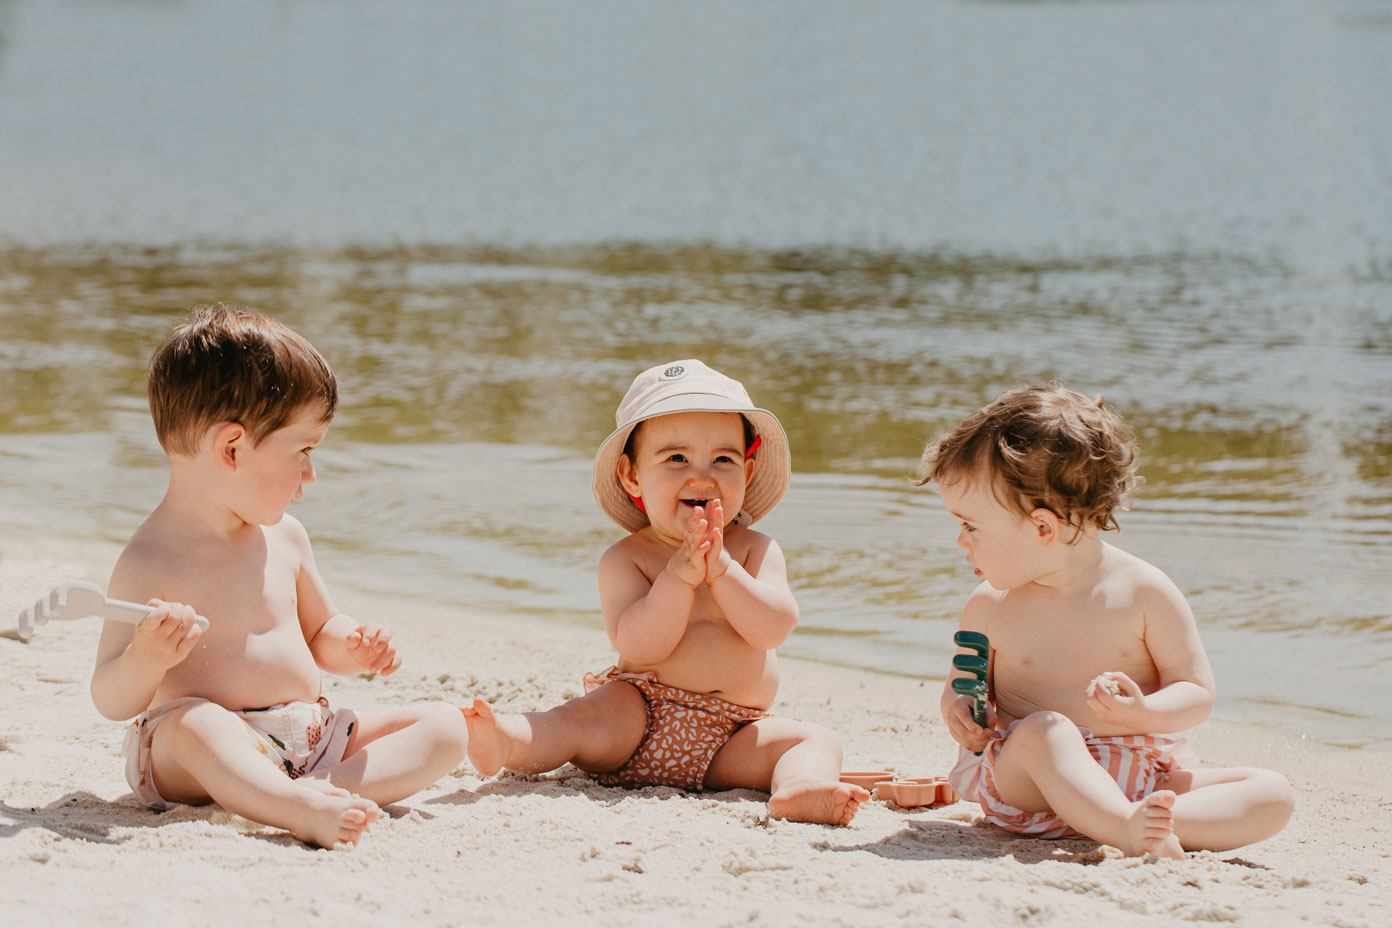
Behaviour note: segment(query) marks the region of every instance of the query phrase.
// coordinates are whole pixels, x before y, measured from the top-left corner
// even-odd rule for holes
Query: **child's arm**
[[[337,611],[331,601],[326,586],[317,571],[307,533],[299,523],[288,515],[283,518],[300,558],[296,587],[300,624],[311,653],[320,668],[330,673],[349,675],[366,671],[389,675],[400,667],[401,659],[391,642],[393,630],[372,624],[361,624],[346,614]]]
[[[1154,573],[1139,594],[1145,618],[1145,644],[1158,672],[1159,686],[1153,693],[1145,694],[1127,674],[1116,672],[1100,675],[1117,683],[1120,693],[1114,693],[1100,680],[1095,680],[1088,686],[1087,699],[1090,707],[1101,720],[1122,725],[1136,732],[1174,733],[1195,727],[1207,718],[1212,707],[1216,690],[1210,665],[1191,610],[1178,588],[1158,569],[1150,568]]]
[[[185,659],[202,634],[194,623],[195,611],[191,606],[149,599],[156,609],[136,626],[107,620],[103,624],[90,690],[94,705],[103,716],[115,720],[130,719],[146,709],[168,670]],[[148,578],[139,577],[135,558],[127,553],[122,556],[114,570],[109,592],[119,598],[142,601],[143,593],[155,588]]]
[[[788,585],[785,559],[777,543],[767,536],[759,536],[760,541],[752,547],[745,565],[735,561],[724,548],[722,531],[723,517],[721,503],[717,500],[711,504],[710,520],[715,529],[709,533],[711,544],[706,554],[707,582],[712,596],[728,623],[752,647],[759,650],[771,650],[781,645],[796,627],[799,617],[799,607]]]
[[[976,678],[953,667],[946,681],[940,701],[940,710],[951,737],[966,750],[979,753],[988,741],[988,728],[995,723],[995,705],[988,705],[987,727],[978,725],[973,716],[974,701],[971,697],[953,692],[952,681],[960,677]],[[969,598],[963,610],[958,630],[974,631],[989,635],[987,615],[992,596],[984,583]],[[960,649],[955,653],[976,653],[964,649]]]
[[[627,539],[610,547],[601,558],[599,566],[599,592],[608,635],[615,649],[625,659],[639,665],[656,665],[671,655],[686,632],[695,598],[695,589],[706,577],[705,555],[709,547],[709,524],[699,508],[692,512],[682,544],[655,578],[649,580],[634,559]]]

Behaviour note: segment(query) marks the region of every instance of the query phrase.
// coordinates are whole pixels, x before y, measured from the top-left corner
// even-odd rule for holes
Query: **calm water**
[[[616,535],[589,495],[589,461],[630,378],[647,364],[696,355],[739,377],[789,430],[796,474],[788,497],[764,524],[785,546],[805,619],[787,653],[941,678],[958,609],[974,583],[931,492],[907,485],[923,443],[1009,385],[1051,378],[1107,396],[1138,429],[1147,481],[1116,542],[1166,568],[1191,598],[1220,678],[1219,716],[1260,721],[1338,743],[1392,747],[1392,223],[1392,8],[1377,2],[1036,3],[472,4],[0,2],[0,557],[27,558],[44,545],[110,552],[160,498],[163,466],[144,405],[143,366],[158,335],[194,302],[228,298],[275,312],[312,339],[338,371],[345,404],[320,458],[320,480],[298,505],[332,584],[404,592],[406,606],[470,606],[599,626],[593,564]]]

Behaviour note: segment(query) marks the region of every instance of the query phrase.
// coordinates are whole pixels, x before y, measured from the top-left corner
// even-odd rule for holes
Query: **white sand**
[[[1279,837],[1233,853],[1195,853],[1183,862],[1130,859],[1085,840],[1024,840],[976,822],[978,810],[968,804],[909,811],[871,801],[847,829],[769,821],[762,794],[748,790],[695,796],[664,788],[627,791],[599,787],[569,767],[546,776],[479,779],[466,764],[425,793],[391,807],[355,850],[324,852],[211,807],[156,814],[136,804],[122,776],[121,725],[100,718],[86,692],[99,624],[91,620],[46,626],[29,644],[0,638],[0,786],[1,925],[296,925],[309,924],[698,925],[881,925],[888,924],[1039,925],[1229,923],[1244,925],[1392,926],[1392,782],[1387,755],[1325,747],[1250,727],[1205,725],[1190,738],[1209,764],[1270,766],[1289,776],[1299,797],[1295,818]],[[484,695],[503,711],[545,707],[579,692],[579,677],[612,659],[602,632],[480,615],[429,617],[394,615],[406,664],[393,678],[326,678],[326,691],[335,704],[355,705]],[[827,724],[842,733],[848,768],[889,768],[908,775],[945,774],[956,753],[936,713],[938,684],[786,661],[778,711]],[[17,564],[0,560],[0,627],[11,628],[19,606],[80,566],[52,562]],[[387,617],[393,604],[359,598],[339,604],[361,617]]]

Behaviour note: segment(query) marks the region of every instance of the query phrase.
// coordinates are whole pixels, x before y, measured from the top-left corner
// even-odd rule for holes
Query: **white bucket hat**
[[[617,464],[632,431],[637,424],[653,417],[684,412],[735,412],[746,416],[759,437],[754,474],[746,489],[742,514],[749,517],[740,523],[751,524],[769,513],[786,493],[790,479],[790,453],[786,436],[775,415],[754,405],[741,383],[708,367],[700,360],[686,359],[652,367],[636,377],[619,406],[616,415],[617,429],[604,440],[594,460],[594,493],[600,509],[625,530],[635,533],[650,524],[648,517],[628,495],[618,481]]]

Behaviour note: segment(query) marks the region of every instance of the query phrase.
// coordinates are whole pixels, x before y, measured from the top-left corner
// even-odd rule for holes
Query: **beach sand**
[[[122,726],[98,716],[86,691],[100,622],[88,620],[47,625],[28,643],[0,638],[0,785],[0,869],[4,874],[0,925],[181,924],[215,926],[389,923],[420,925],[882,925],[892,923],[974,925],[1188,924],[1392,926],[1392,782],[1386,754],[1333,748],[1250,726],[1209,723],[1189,735],[1206,764],[1270,766],[1290,777],[1297,795],[1296,815],[1283,833],[1261,844],[1227,853],[1193,853],[1184,861],[1131,859],[1086,840],[1043,841],[1019,838],[982,823],[972,804],[905,810],[876,800],[866,804],[850,827],[830,828],[768,819],[764,795],[753,790],[689,795],[665,787],[631,791],[599,787],[571,767],[542,776],[480,779],[466,764],[425,792],[390,807],[355,849],[324,852],[210,806],[155,814],[136,803],[123,779]],[[338,593],[340,606],[358,617],[392,621],[406,662],[391,678],[326,677],[325,692],[336,705],[353,706],[484,696],[503,712],[542,708],[579,693],[581,676],[613,659],[602,632],[561,623],[474,614],[399,615],[399,601]],[[946,774],[956,754],[937,713],[939,683],[787,660],[776,712],[825,723],[843,737],[847,768],[891,769],[906,775]],[[0,627],[12,628],[17,610],[63,577],[103,580],[91,567],[59,560],[16,561],[11,552],[0,564]]]

